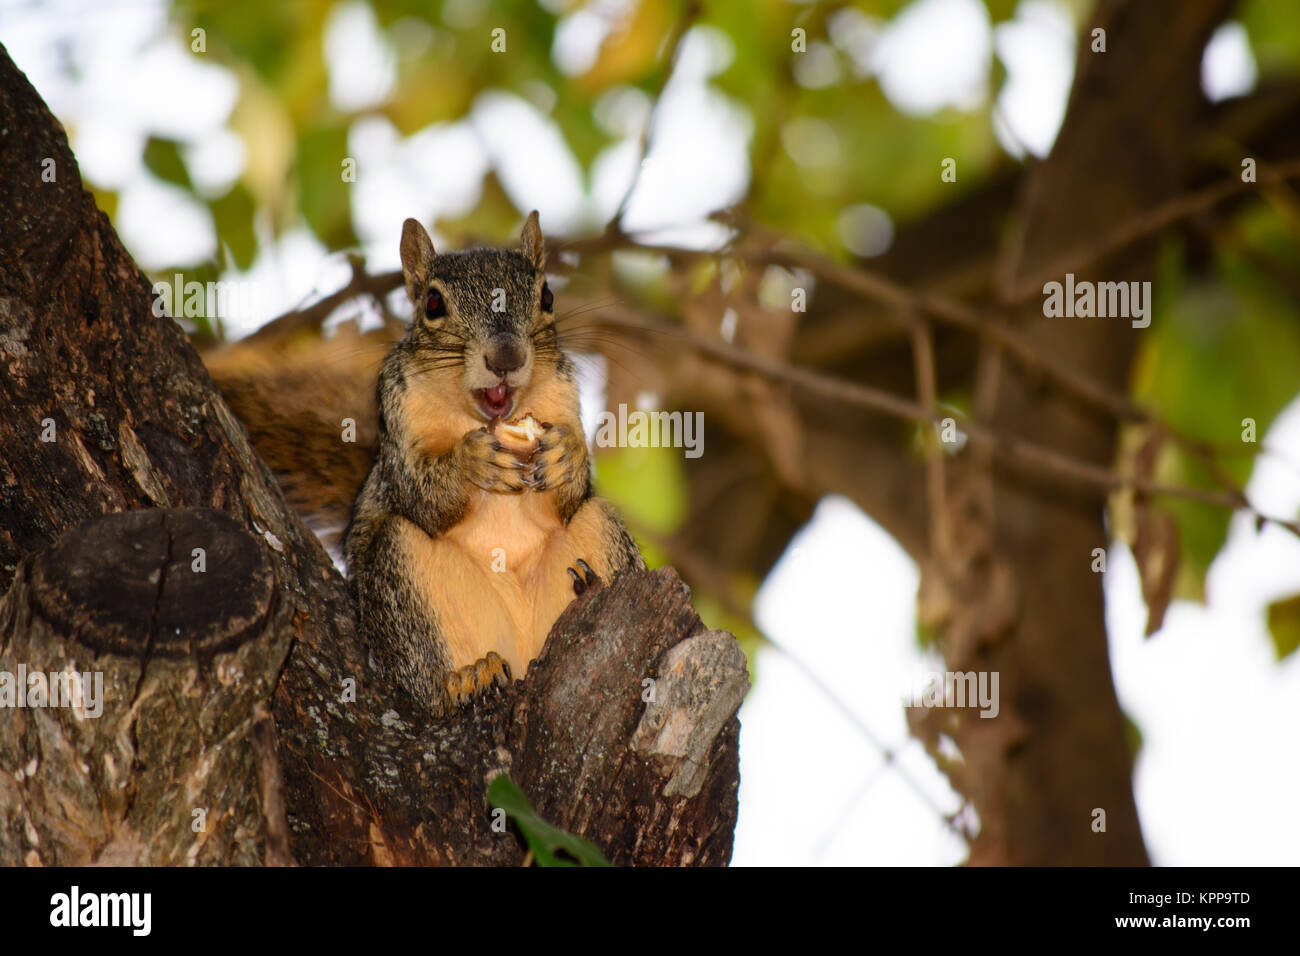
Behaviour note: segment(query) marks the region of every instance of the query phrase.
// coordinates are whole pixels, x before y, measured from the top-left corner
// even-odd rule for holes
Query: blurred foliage
[[[368,4],[396,59],[396,83],[386,100],[358,113],[341,110],[331,102],[324,42],[330,17],[346,4],[332,0],[297,0],[271,5],[244,0],[174,0],[172,19],[178,36],[189,46],[192,29],[204,30],[207,57],[230,68],[239,81],[239,98],[229,125],[242,139],[246,163],[238,183],[222,196],[195,195],[210,209],[220,241],[241,269],[257,254],[253,217],[263,213],[274,237],[304,222],[327,247],[338,250],[356,245],[351,191],[340,175],[352,124],[367,115],[385,116],[404,137],[441,122],[463,119],[481,92],[504,88],[536,103],[538,88],[554,99],[549,114],[583,170],[618,139],[596,121],[596,103],[608,92],[630,87],[652,95],[665,83],[669,60],[665,46],[688,6],[684,0],[635,0],[626,20],[611,31],[587,72],[567,77],[551,57],[558,22],[587,5],[577,0],[495,2],[378,0]],[[921,119],[902,114],[887,101],[873,77],[855,74],[851,56],[831,36],[834,16],[853,9],[879,26],[907,5],[903,0],[804,6],[781,0],[755,0],[745,3],[705,3],[697,12],[696,26],[718,30],[729,40],[730,62],[712,84],[751,115],[751,213],[840,258],[848,257],[838,237],[837,214],[847,206],[871,202],[899,219],[916,216],[980,182],[1004,158],[995,143],[988,106],[968,112],[949,110]],[[791,68],[791,32],[797,27],[836,57],[842,81],[815,90],[797,84]],[[820,123],[833,131],[835,149],[823,164],[799,164],[781,144],[793,121]],[[518,211],[487,189],[482,202],[451,234],[505,235],[518,226]],[[146,164],[159,178],[193,192],[178,144],[152,138],[146,150]],[[939,158],[960,157],[959,185],[941,184],[935,173]],[[990,18],[995,24],[1012,16],[1014,0],[989,0]],[[505,30],[506,53],[492,52],[491,30]]]
[[[357,121],[385,117],[402,137],[468,115],[481,93],[502,89],[542,105],[585,174],[620,137],[597,121],[597,106],[608,93],[631,89],[653,96],[665,84],[670,39],[688,8],[687,0],[630,0],[587,71],[572,77],[559,70],[552,52],[562,19],[597,7],[582,0],[376,0],[368,4],[392,52],[397,79],[387,98],[363,110],[344,110],[331,101],[324,44],[330,19],[345,5],[341,0],[173,0],[172,29],[188,50],[194,28],[206,31],[205,61],[228,67],[239,86],[229,128],[242,140],[245,162],[237,181],[217,196],[196,189],[183,143],[151,137],[142,159],[157,178],[191,194],[210,211],[220,245],[211,263],[174,263],[190,277],[215,277],[226,267],[248,268],[270,240],[304,224],[332,251],[357,244],[353,186],[340,174]],[[841,260],[852,261],[840,234],[840,213],[849,206],[872,203],[898,222],[916,219],[978,187],[1012,163],[993,136],[992,102],[1005,77],[997,55],[990,58],[986,100],[972,111],[944,109],[927,116],[906,115],[887,99],[875,77],[861,67],[834,24],[851,21],[878,29],[908,6],[908,0],[844,0],[808,3],[752,0],[700,3],[695,24],[725,38],[729,59],[709,85],[745,111],[752,125],[745,215]],[[1224,448],[1223,468],[1237,482],[1248,480],[1259,445],[1241,442],[1242,419],[1253,418],[1259,438],[1297,390],[1300,348],[1295,289],[1283,277],[1300,275],[1294,211],[1248,203],[1237,217],[1238,242],[1215,248],[1207,269],[1175,244],[1167,244],[1155,283],[1154,321],[1143,341],[1133,381],[1133,396],[1182,430]],[[598,456],[598,482],[641,532],[651,565],[669,561],[659,547],[687,518],[683,461],[674,450],[625,449]],[[1249,36],[1263,81],[1295,71],[1300,59],[1300,3],[1244,0],[1236,14]],[[1201,599],[1206,570],[1223,545],[1230,515],[1222,509],[1179,500],[1157,502],[1178,521],[1180,562],[1175,595]],[[513,235],[522,216],[491,169],[476,207],[457,220],[434,224],[448,236],[505,237]],[[1160,482],[1218,488],[1203,464],[1166,442],[1154,475]],[[834,64],[835,79],[816,88],[800,84],[790,46],[795,29]],[[617,289],[662,311],[681,309],[681,287],[666,273]],[[713,598],[696,595],[710,622],[757,641],[751,627]],[[1280,654],[1294,648],[1293,612],[1270,614]],[[1017,0],[985,0],[990,24],[1003,23],[1018,12]],[[1086,23],[1092,0],[1067,0],[1076,27]],[[957,158],[957,183],[943,183],[937,173],[944,157]],[[117,195],[96,188],[100,208],[115,215]],[[492,52],[492,30],[505,30],[506,52]],[[807,146],[810,132],[825,148],[790,150],[792,138]],[[1123,513],[1111,517],[1118,534],[1132,536]],[[714,263],[704,263],[696,279],[711,280]],[[752,593],[757,582],[737,582],[737,591]],[[220,329],[200,327],[196,335],[220,335]]]
[[[675,564],[663,544],[687,519],[687,500],[683,459],[680,448],[625,447],[596,450],[594,473],[600,492],[620,510],[650,569]],[[706,592],[694,594],[696,609],[706,627],[730,631],[736,636],[747,656],[751,675],[755,666],[754,654],[762,639],[751,618]],[[757,588],[757,582],[737,581],[730,590],[742,594],[746,607]]]
[[[1271,604],[1267,610],[1267,623],[1273,639],[1277,659],[1281,661],[1294,652],[1300,645],[1300,596]]]
[[[1232,452],[1218,456],[1219,466],[1241,485],[1248,479],[1258,443],[1278,413],[1296,395],[1300,353],[1300,327],[1295,320],[1295,305],[1286,290],[1267,277],[1238,252],[1220,250],[1209,274],[1190,279],[1182,251],[1173,244],[1166,247],[1154,285],[1154,319],[1144,339],[1135,369],[1134,396],[1177,429]],[[1222,508],[1191,501],[1166,499],[1160,505],[1175,516],[1180,530],[1180,565],[1174,593],[1178,597],[1202,601],[1205,573],[1225,541],[1231,515]],[[1166,444],[1155,476],[1161,483],[1215,490],[1221,487],[1202,462],[1171,444]],[[1257,243],[1279,238],[1268,220],[1246,212],[1246,232]],[[1255,422],[1256,444],[1242,441],[1247,418]]]
[[[1257,64],[1262,75],[1267,76],[1279,73],[1293,75],[1300,60],[1300,9],[1296,4],[1269,0],[1245,0],[1234,14],[1246,29]]]
[[[145,146],[143,157],[146,167],[159,178],[187,190],[193,190],[193,186],[187,169],[181,157],[179,145],[174,141],[154,137],[148,140]]]
[[[655,543],[655,539],[667,536],[677,529],[686,518],[686,495],[681,450],[672,448],[625,447],[601,449],[595,459],[595,477],[605,495],[613,500],[632,527],[642,533],[639,542],[650,568],[672,563]]]

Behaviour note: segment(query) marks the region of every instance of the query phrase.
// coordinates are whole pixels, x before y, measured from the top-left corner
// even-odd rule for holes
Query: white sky
[[[915,639],[916,566],[880,528],[844,498],[826,498],[765,583],[754,606],[758,621],[799,663],[772,649],[759,653],[757,681],[741,712],[741,808],[734,863],[952,865],[964,857],[963,847],[935,815],[958,805],[945,779],[906,732],[901,700],[942,663],[919,652]],[[1146,737],[1134,781],[1148,847],[1159,864],[1294,863],[1300,853],[1300,822],[1292,808],[1300,785],[1293,732],[1300,708],[1300,655],[1276,665],[1262,617],[1268,601],[1300,590],[1300,542],[1272,528],[1259,535],[1240,517],[1207,582],[1208,607],[1174,604],[1155,638],[1141,638],[1145,615],[1132,559],[1122,547],[1112,548],[1105,582],[1112,661],[1120,700]],[[227,70],[191,55],[178,32],[167,30],[165,2],[0,1],[0,40],[70,129],[84,177],[121,193],[118,230],[144,268],[211,257],[217,241],[207,209],[150,176],[139,155],[150,132],[181,139],[196,182],[219,194],[238,176],[244,160],[241,141],[225,129],[238,89]],[[462,214],[475,206],[484,172],[493,166],[518,209],[538,208],[550,233],[598,227],[616,207],[633,175],[636,134],[649,106],[637,90],[616,90],[602,99],[597,117],[619,139],[585,176],[542,109],[547,90],[485,92],[467,118],[402,138],[383,117],[358,120],[348,139],[360,173],[353,190],[354,221],[371,268],[395,268],[401,220]],[[997,95],[996,135],[1008,153],[1046,155],[1059,128],[1071,79],[1075,27],[1065,6],[1055,0],[1022,0],[1014,20],[994,27],[979,0],[917,0],[888,24],[849,8],[833,14],[831,43],[813,42],[795,75],[809,87],[873,73],[899,110],[922,117],[949,107],[968,111]],[[697,28],[666,93],[654,149],[628,209],[627,224],[678,242],[705,245],[719,236],[702,218],[744,194],[748,180],[749,112],[708,84],[733,55],[726,35]],[[342,3],[333,11],[326,39],[331,95],[341,109],[381,103],[394,83],[394,49],[364,6]],[[233,317],[227,326],[243,330],[346,281],[347,267],[301,228],[264,251],[246,278],[259,290],[260,313]],[[1216,99],[1252,88],[1257,73],[1243,29],[1230,23],[1216,33],[1203,62],[1203,86]],[[564,18],[551,55],[567,72],[581,72],[628,0],[601,0]],[[1300,510],[1300,470],[1265,456],[1247,489],[1260,508],[1281,515]],[[848,209],[840,227],[847,241],[878,247],[890,241],[893,226],[865,204]],[[1280,418],[1264,441],[1300,462],[1300,402]],[[602,392],[600,363],[584,363],[587,420]],[[993,56],[1008,70],[1005,86],[993,92],[986,78]],[[822,143],[811,155],[838,149],[834,130],[806,129]],[[455,0],[445,15],[473,20],[475,5]],[[850,713],[832,703],[802,668],[810,669]],[[898,752],[898,767],[883,766],[879,744]],[[80,75],[70,80],[59,66],[74,63]]]

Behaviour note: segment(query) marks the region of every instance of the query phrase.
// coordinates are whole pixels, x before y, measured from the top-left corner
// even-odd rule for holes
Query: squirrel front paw
[[[495,652],[489,652],[486,656],[472,664],[461,668],[449,674],[445,681],[445,689],[448,698],[453,705],[463,708],[475,699],[494,687],[502,688],[508,686],[511,678],[509,666],[505,660]]]
[[[487,427],[468,432],[462,439],[460,449],[463,470],[467,480],[476,486],[488,491],[521,491],[530,486],[528,474],[531,465],[518,459]]]
[[[581,595],[589,589],[599,586],[602,582],[585,560],[579,558],[576,562],[577,568],[566,568],[567,572],[571,578],[575,595]]]
[[[531,460],[531,470],[529,484],[534,490],[549,490],[558,488],[575,481],[586,464],[584,438],[575,428],[564,424],[554,425],[544,424],[544,430],[538,440],[538,447]]]

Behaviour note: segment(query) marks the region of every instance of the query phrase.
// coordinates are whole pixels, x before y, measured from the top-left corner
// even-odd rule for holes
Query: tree
[[[531,3],[493,7],[492,21],[437,23],[431,55],[398,55],[396,85],[382,102],[351,111],[333,107],[326,92],[321,10],[305,3],[267,20],[231,7],[178,1],[173,17],[185,36],[203,30],[211,55],[238,66],[244,92],[238,112],[254,169],[220,197],[194,191],[177,144],[155,138],[144,154],[155,173],[193,192],[210,208],[224,255],[246,268],[257,248],[252,209],[283,230],[302,218],[330,248],[351,250],[353,281],[228,348],[217,324],[200,319],[193,336],[235,416],[251,419],[270,379],[329,375],[337,401],[326,417],[288,410],[304,434],[357,409],[358,445],[338,467],[363,476],[374,415],[363,352],[392,340],[392,326],[361,339],[320,336],[321,322],[360,300],[381,313],[398,276],[369,271],[357,248],[350,183],[338,176],[358,120],[382,118],[404,135],[465,116],[479,96],[499,88],[555,94],[547,115],[585,171],[615,138],[598,118],[610,92],[652,104],[636,145],[651,160],[677,51],[701,24],[730,39],[730,59],[708,88],[745,105],[753,124],[745,195],[712,210],[726,240],[704,251],[651,240],[627,227],[630,191],[602,231],[552,244],[550,269],[568,276],[569,342],[607,354],[611,408],[650,386],[666,407],[707,416],[711,454],[683,469],[650,456],[630,467],[626,449],[603,459],[602,487],[623,509],[655,564],[671,561],[691,585],[710,624],[734,630],[748,648],[766,640],[748,614],[752,593],[823,495],[845,494],[896,538],[922,568],[919,620],[952,671],[1000,674],[1003,707],[994,721],[950,709],[913,711],[913,727],[979,818],[972,863],[1141,863],[1147,859],[1131,793],[1132,736],[1111,684],[1097,553],[1118,539],[1134,548],[1153,634],[1173,597],[1197,599],[1234,510],[1296,532],[1287,516],[1257,514],[1242,491],[1260,446],[1242,439],[1246,420],[1260,435],[1300,385],[1294,278],[1298,256],[1285,185],[1300,174],[1293,14],[1266,2],[1101,0],[1080,24],[1068,112],[1049,156],[1010,161],[993,138],[995,103],[918,118],[899,111],[856,57],[866,15],[854,5],[724,4],[639,0],[579,76],[562,75],[550,54],[559,18]],[[1230,14],[1244,22],[1263,74],[1256,92],[1209,104],[1200,89],[1205,42]],[[1046,288],[1067,278],[1081,283],[1152,283],[1151,324],[1050,313]],[[464,242],[505,236],[520,217],[516,198],[492,169],[474,210],[437,228]],[[897,224],[887,252],[870,258],[846,246],[843,214],[865,203]],[[379,1],[369,7],[392,37],[417,35],[422,5]],[[1279,657],[1295,649],[1294,602],[1271,609]],[[254,433],[251,441],[278,477],[301,472],[301,464]],[[652,279],[620,272],[617,252],[658,265]],[[319,488],[285,485],[292,506],[319,505]],[[992,23],[1008,21],[1016,5],[987,0]],[[508,38],[505,53],[493,52],[488,27]],[[889,0],[871,12],[890,17],[907,5]],[[834,68],[809,80],[809,61]],[[938,746],[948,736],[961,759]]]
[[[553,853],[555,840],[517,800],[488,799],[488,785],[503,773],[515,781],[545,820],[591,839],[612,863],[721,864],[729,860],[736,809],[738,724],[734,714],[748,685],[743,654],[731,635],[703,628],[684,587],[670,570],[631,575],[574,602],[526,679],[447,724],[428,726],[410,704],[377,682],[354,639],[354,614],[337,570],[285,501],[175,322],[154,312],[151,290],[82,183],[62,130],[6,54],[0,60],[5,146],[1,173],[5,215],[0,227],[5,359],[0,385],[9,414],[0,430],[4,467],[0,547],[8,592],[0,606],[0,672],[41,677],[19,689],[28,705],[73,701],[72,708],[12,710],[0,740],[0,859],[7,864],[519,863],[526,851],[503,813],[508,810],[537,854]],[[43,182],[48,157],[59,175]]]

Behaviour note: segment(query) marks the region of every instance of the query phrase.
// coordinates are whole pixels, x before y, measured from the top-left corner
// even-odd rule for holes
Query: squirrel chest
[[[493,575],[504,575],[520,583],[528,583],[538,560],[554,537],[563,530],[552,493],[509,495],[480,491],[475,496],[464,518],[444,535],[461,548],[469,558]]]
[[[603,558],[602,528],[593,515],[580,511],[566,524],[561,520],[554,492],[502,493],[476,490],[460,520],[435,538],[406,521],[405,546],[417,589],[438,624],[454,667],[467,666],[494,650],[505,659],[515,675],[522,675],[540,650],[553,623],[574,596],[568,570],[580,557],[591,561],[597,575],[611,572]],[[407,394],[407,421],[424,426],[413,428],[419,450],[425,454],[440,452],[467,430],[481,423],[454,413],[433,389],[417,389]],[[562,392],[538,388],[529,398],[537,414],[564,420],[574,413],[562,403]]]
[[[554,621],[573,598],[572,582],[565,570],[585,554],[594,554],[600,530],[579,513],[567,526],[561,523],[549,494],[514,496],[483,492],[475,498],[463,520],[435,539],[415,525],[405,521],[405,544],[418,592],[437,621],[453,667],[464,667],[494,650],[506,660],[513,673],[522,675],[541,649]],[[597,573],[609,573],[608,568],[596,567]]]

